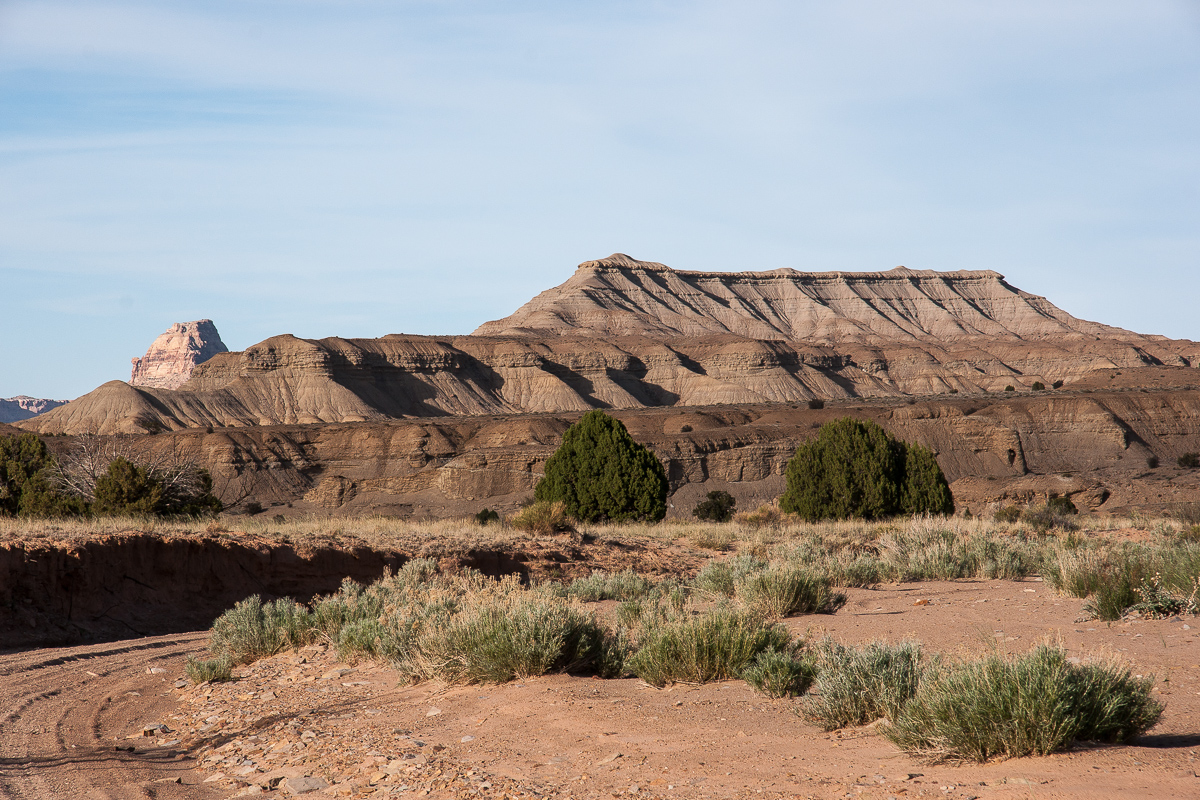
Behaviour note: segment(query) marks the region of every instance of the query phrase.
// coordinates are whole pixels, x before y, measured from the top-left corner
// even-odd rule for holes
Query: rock
[[[129,382],[130,386],[141,386],[165,389],[177,389],[189,380],[195,367],[207,361],[217,354],[228,352],[212,320],[204,319],[198,321],[175,324],[156,339],[143,357],[131,359],[133,366]]]
[[[620,758],[623,757],[623,754],[619,752],[615,752],[595,763],[598,765],[602,765],[611,763]]]
[[[28,419],[45,412],[66,404],[66,401],[61,401],[35,398],[23,395],[0,400],[0,423],[10,423]]]
[[[289,778],[281,784],[280,788],[286,793],[293,795],[300,795],[323,789],[328,787],[329,783],[322,778],[309,776]]]

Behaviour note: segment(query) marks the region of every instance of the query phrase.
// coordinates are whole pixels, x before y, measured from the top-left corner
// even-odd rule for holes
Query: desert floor
[[[1035,798],[1200,797],[1196,757],[1200,744],[1200,623],[1194,618],[1103,623],[1084,620],[1083,601],[1058,595],[1038,579],[910,583],[847,591],[849,602],[835,614],[789,618],[792,630],[810,637],[828,634],[847,643],[915,637],[931,652],[972,656],[993,648],[1022,652],[1049,636],[1080,658],[1107,653],[1125,658],[1138,674],[1154,674],[1165,711],[1158,726],[1131,746],[1080,747],[1062,754],[977,765],[926,764],[905,755],[868,727],[828,733],[806,723],[795,712],[801,700],[766,700],[740,681],[654,689],[635,679],[612,680],[556,675],[501,685],[398,685],[397,674],[375,664],[340,664],[322,646],[284,653],[238,670],[235,683],[192,686],[182,679],[186,656],[204,651],[204,632],[60,649],[33,650],[0,656],[0,692],[5,704],[0,730],[0,792],[11,798],[103,797],[208,798],[239,796],[378,797],[596,797]]]

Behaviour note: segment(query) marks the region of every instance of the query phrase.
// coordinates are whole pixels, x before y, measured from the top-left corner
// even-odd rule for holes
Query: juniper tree
[[[661,520],[665,516],[668,485],[665,470],[652,451],[633,440],[622,422],[598,410],[587,413],[564,433],[561,445],[546,463],[544,475],[535,488],[535,499],[539,501],[562,501],[571,516],[581,521]]]

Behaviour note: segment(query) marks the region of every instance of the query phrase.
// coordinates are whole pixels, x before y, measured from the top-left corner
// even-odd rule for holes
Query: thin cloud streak
[[[367,336],[393,332],[464,333],[566,278],[576,263],[620,250],[687,269],[992,268],[1077,315],[1149,332],[1200,339],[1187,298],[1195,294],[1199,219],[1200,28],[1188,3],[747,3],[512,3],[236,2],[236,3],[9,2],[0,6],[0,242],[0,282],[16,279],[30,300],[53,296],[63,275],[94,285],[95,353],[63,370],[16,362],[11,345],[0,351],[0,394],[79,394],[115,376],[169,323],[208,315],[237,348],[274,334]],[[58,344],[69,361],[78,306],[35,303],[0,322],[0,339]],[[136,320],[113,299],[139,297]]]

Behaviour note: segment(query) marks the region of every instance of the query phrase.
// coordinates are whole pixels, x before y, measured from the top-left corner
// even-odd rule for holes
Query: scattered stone
[[[306,776],[294,778],[289,778],[280,786],[284,791],[290,794],[299,795],[323,789],[329,786],[328,782],[318,777]]]
[[[620,758],[623,757],[623,753],[619,752],[615,752],[597,762],[596,761],[597,765],[602,765],[611,763]]]
[[[426,713],[426,717],[431,717],[439,715],[442,713],[439,708],[433,707]]]

